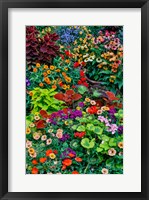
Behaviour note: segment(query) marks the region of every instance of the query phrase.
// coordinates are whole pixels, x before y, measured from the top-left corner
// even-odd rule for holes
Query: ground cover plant
[[[26,29],[26,174],[123,174],[123,26],[27,26]]]

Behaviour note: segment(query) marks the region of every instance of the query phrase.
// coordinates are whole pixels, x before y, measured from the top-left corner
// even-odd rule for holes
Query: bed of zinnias
[[[27,26],[26,29],[26,174],[123,174],[123,26]]]

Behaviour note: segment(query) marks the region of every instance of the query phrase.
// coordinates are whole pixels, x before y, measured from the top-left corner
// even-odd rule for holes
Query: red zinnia
[[[76,68],[80,65],[79,62],[75,62],[74,64],[74,68]]]
[[[46,151],[46,156],[48,156],[53,152],[52,149],[50,149]]]
[[[70,166],[72,164],[72,160],[70,159],[64,159],[62,163],[64,164],[62,165]]]
[[[35,167],[33,167],[32,170],[32,174],[38,174],[38,169]]]
[[[47,159],[48,158],[41,158],[39,159],[40,163],[44,163]]]
[[[82,159],[80,157],[76,157],[75,160],[78,162],[82,162]]]
[[[77,171],[73,171],[72,174],[79,174],[79,172]]]
[[[33,161],[32,159],[32,164],[35,165],[39,164],[38,163],[36,159],[34,159]]]

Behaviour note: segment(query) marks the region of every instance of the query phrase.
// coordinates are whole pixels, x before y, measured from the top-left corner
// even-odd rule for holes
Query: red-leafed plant
[[[54,97],[59,100],[64,101],[66,104],[71,105],[73,102],[78,100],[82,98],[82,95],[76,93],[72,90],[67,90],[66,93],[57,93]]]
[[[48,33],[43,37],[41,38],[37,35],[40,35],[35,26],[27,26],[26,31],[26,56],[27,64],[35,64],[37,61],[41,64],[48,63],[46,64],[51,63],[52,59],[58,55],[59,51],[59,47],[60,46],[56,45],[56,41],[60,38],[59,37],[56,33]]]

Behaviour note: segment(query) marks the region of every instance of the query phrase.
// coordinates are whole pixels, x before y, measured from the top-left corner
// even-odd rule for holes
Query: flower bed
[[[119,26],[28,26],[26,29],[26,174],[123,174],[123,27]]]

